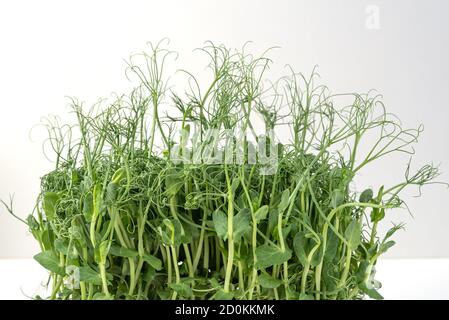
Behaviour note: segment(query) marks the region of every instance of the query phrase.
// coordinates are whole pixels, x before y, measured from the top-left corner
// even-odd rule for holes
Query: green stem
[[[225,163],[225,172],[228,190],[228,208],[227,215],[228,213],[227,221],[228,231],[227,229],[228,251],[228,255],[227,259],[225,279],[224,286],[224,291],[229,293],[232,270],[234,254],[234,250],[233,227],[233,219],[234,213],[233,200],[234,202],[232,189],[227,166]]]
[[[342,288],[345,284],[349,273],[350,265],[352,254],[352,252],[348,246],[347,249],[347,250],[345,263],[343,272],[339,281],[338,288]]]
[[[60,288],[63,282],[63,277],[61,276],[57,276],[53,279],[55,280],[54,285],[50,299],[50,300],[54,300],[56,299],[56,295]]]
[[[254,218],[254,213],[253,216],[253,220],[252,237],[252,241],[253,261],[252,280],[249,293],[249,299],[251,300],[253,296],[253,291],[255,287],[258,274],[256,267],[257,261],[256,249],[257,247],[257,230],[258,230],[257,226],[257,222]]]
[[[191,257],[190,252],[190,248],[189,250],[188,244],[184,243],[182,244],[185,254],[189,272],[189,276],[193,278],[194,274],[194,271]],[[176,207],[177,207],[177,202],[176,195],[170,198],[170,210],[174,219],[179,220]]]
[[[207,219],[207,210],[204,210],[203,214],[201,227],[200,236],[198,243],[197,252],[196,250],[195,257],[193,263],[193,272],[195,272],[199,263],[199,261],[201,257],[203,247],[203,243],[205,234],[205,230]]]
[[[301,281],[301,294],[305,294],[306,290],[306,286],[308,273],[310,268],[310,264],[308,261],[304,267],[302,274]]]
[[[170,246],[172,254],[173,261],[173,265],[175,270],[175,283],[178,284],[180,283],[180,276],[178,264],[178,260],[176,252],[176,248],[172,245],[173,246]],[[178,292],[174,291],[172,296],[172,300],[175,300],[177,296],[177,293]]]
[[[109,294],[107,279],[106,275],[105,264],[102,262],[99,263],[100,274],[102,282],[102,286],[103,292],[109,299],[110,296],[110,292]]]
[[[128,258],[129,262],[130,281],[129,290],[128,295],[131,296],[133,295],[136,283],[135,274],[136,271],[135,266],[134,258]]]
[[[81,281],[80,283],[81,299],[82,300],[86,300],[86,286],[85,282]]]

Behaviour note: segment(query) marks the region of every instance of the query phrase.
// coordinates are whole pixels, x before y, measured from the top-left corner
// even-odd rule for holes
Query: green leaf
[[[114,297],[112,296],[108,296],[103,293],[99,292],[98,292],[94,294],[93,299],[94,300],[114,300]]]
[[[43,208],[46,216],[49,221],[51,221],[55,218],[56,214],[56,206],[58,199],[59,201],[59,196],[57,193],[53,192],[47,192],[44,194],[43,203]]]
[[[293,240],[293,245],[295,253],[302,265],[304,266],[308,264],[313,267],[317,265],[321,262],[323,255],[324,251],[321,242],[317,242],[315,238],[310,238],[312,234],[306,234],[305,232],[299,231],[295,236]],[[313,256],[309,257],[311,254],[313,250]]]
[[[339,243],[339,239],[338,237],[332,229],[328,230],[328,231],[326,247],[324,256],[324,260],[327,261],[332,261],[336,255]]]
[[[221,210],[217,210],[213,212],[212,216],[215,229],[215,230],[217,234],[221,239],[226,240],[227,238],[227,218],[226,214],[222,211]]]
[[[373,190],[369,188],[369,189],[364,190],[361,194],[359,198],[359,201],[362,203],[366,203],[370,202],[373,198]]]
[[[74,184],[78,184],[80,180],[80,178],[79,174],[77,170],[73,170],[71,173],[72,183]]]
[[[85,240],[84,237],[84,231],[83,227],[76,222],[76,220],[74,221],[72,221],[72,223],[68,231],[71,238],[75,240]]]
[[[119,168],[113,175],[111,181],[114,184],[119,184],[120,181],[126,177],[126,169],[124,168]]]
[[[289,189],[287,189],[283,191],[281,198],[281,200],[278,206],[279,214],[281,214],[286,210],[289,205],[290,192]]]
[[[269,210],[269,206],[267,205],[265,205],[261,207],[255,212],[255,220],[258,222],[262,221],[262,220],[266,219]]]
[[[159,288],[156,292],[160,299],[163,300],[169,300],[170,298],[170,294],[171,294],[170,290],[166,289]]]
[[[276,246],[267,245],[263,245],[256,248],[256,258],[257,256],[256,268],[261,269],[269,267],[275,265],[281,264],[289,260],[292,254],[291,250],[287,249],[283,251]]]
[[[378,193],[376,199],[376,203],[380,203],[382,199],[383,196],[384,186],[381,186],[378,191]]]
[[[385,216],[385,209],[373,208],[371,213],[370,216],[372,222],[378,222],[384,218]]]
[[[232,193],[236,193],[235,192],[239,186],[240,184],[240,179],[236,178],[235,177],[232,181],[231,185],[231,189]]]
[[[50,271],[59,275],[64,276],[65,272],[64,268],[60,265],[59,257],[54,253],[55,252],[50,250],[48,251],[44,251],[37,254],[33,257],[36,261],[46,269]]]
[[[221,287],[219,281],[215,278],[212,278],[208,279],[209,284],[210,282],[210,287],[216,289],[220,287]]]
[[[118,185],[114,183],[110,182],[107,186],[106,190],[105,203],[106,205],[110,205],[114,203],[117,199],[118,191]]]
[[[298,299],[301,300],[314,300],[314,299],[313,295],[302,293],[300,294]]]
[[[277,224],[279,217],[279,213],[278,209],[275,209],[273,208],[269,210],[268,217],[268,231],[270,235]]]
[[[170,245],[174,245],[175,229],[174,225],[173,224],[172,220],[168,219],[164,219],[163,221],[163,225],[165,226],[167,231],[166,233],[169,239],[169,243]]]
[[[323,265],[322,273],[323,277],[323,281],[328,291],[332,291],[337,289],[337,282],[339,281],[339,277],[336,272],[335,268],[334,263],[324,262]]]
[[[184,229],[181,223],[178,219],[172,219],[172,224],[174,228],[174,231],[172,240],[174,244],[174,245],[178,245],[182,243],[186,243],[190,242],[190,239],[186,239]]]
[[[226,292],[222,289],[220,289],[214,294],[213,299],[216,300],[232,300],[233,298],[233,293],[231,292]]]
[[[295,236],[293,240],[293,245],[294,251],[298,259],[303,266],[307,265],[308,263],[307,254],[308,244],[308,240],[305,236],[305,232],[299,231]]]
[[[54,237],[53,233],[48,224],[46,224],[45,227],[44,231],[42,233],[42,242],[44,246],[45,250],[51,250],[53,247],[54,241]]]
[[[83,214],[87,222],[90,222],[92,218],[93,214],[93,197],[92,193],[88,193],[84,198],[83,205]]]
[[[100,210],[102,203],[102,188],[101,184],[97,184],[94,186],[93,193],[93,217],[95,217],[95,218],[100,214]]]
[[[81,281],[95,285],[102,285],[102,280],[100,274],[88,266],[81,266],[83,267],[79,267],[79,273],[80,281]]]
[[[342,204],[343,204],[345,197],[345,195],[343,191],[339,189],[334,189],[331,196],[331,200],[330,204],[331,208],[336,208]]]
[[[289,225],[287,226],[283,228],[282,227],[282,232],[284,239],[287,238],[290,233],[291,229],[292,229],[292,225]]]
[[[377,253],[379,245],[378,243],[362,242],[363,247],[367,249],[366,252],[363,253],[361,257],[365,258],[363,259],[368,259],[372,257]]]
[[[379,250],[379,254],[385,253],[388,249],[395,245],[395,241],[392,241],[392,240],[381,244]]]
[[[322,240],[322,238],[320,234],[320,243],[316,242],[316,239],[309,239],[311,247],[310,253],[313,249],[315,250],[312,257],[311,262],[311,266],[314,267],[318,265],[321,261],[323,257],[324,252],[324,248],[322,244],[321,246]]]
[[[63,255],[68,255],[68,244],[66,243],[61,239],[55,239],[54,244],[54,248],[60,253],[65,254]]]
[[[154,281],[156,274],[155,269],[150,266],[151,267],[148,267],[146,272],[145,273],[143,277],[144,280],[151,283],[153,281]]]
[[[349,246],[350,249],[353,250],[357,248],[360,245],[361,241],[361,226],[359,222],[354,220],[349,224],[345,232],[345,238],[347,239]]]
[[[358,283],[362,283],[365,281],[366,271],[369,265],[369,261],[365,260],[362,260],[359,264],[358,268],[355,274],[356,279]]]
[[[260,285],[265,288],[272,289],[279,287],[282,283],[282,280],[274,278],[271,276],[267,274],[262,274],[258,277],[259,283]]]
[[[149,254],[145,254],[142,258],[145,262],[147,262],[150,266],[159,271],[160,270],[162,269],[162,261],[158,258],[154,256]]]
[[[176,195],[183,185],[184,184],[184,180],[181,175],[181,174],[177,169],[173,168],[167,170],[167,174],[165,178],[165,180],[166,192],[168,196],[172,196]]]
[[[392,236],[399,230],[402,229],[404,225],[402,224],[397,224],[399,225],[394,225],[392,228],[388,230],[384,238],[384,242],[385,241]]]
[[[26,221],[31,231],[35,231],[39,230],[39,224],[38,222],[32,214],[30,214],[29,216],[28,214]]]
[[[237,243],[241,242],[240,241],[242,236],[251,229],[251,214],[249,209],[247,208],[243,208],[234,216],[233,227],[234,228],[233,233],[234,241]]]
[[[251,214],[248,208],[242,208],[234,217],[234,224],[233,222],[234,230],[234,240],[236,243],[240,242],[242,236],[251,229]],[[219,210],[215,210],[212,214],[212,220],[214,223],[215,232],[217,232],[218,237],[224,240],[228,239],[228,217],[223,211]]]
[[[359,287],[360,290],[366,294],[371,298],[373,299],[380,300],[384,299],[383,296],[378,293],[378,291],[373,288],[366,288],[368,287],[364,284],[360,284]]]
[[[171,237],[171,232],[169,229],[170,235],[168,234],[167,234],[166,230],[163,230],[163,228],[159,226],[158,229],[158,231],[162,239],[162,243],[169,246],[172,245]]]
[[[189,298],[193,296],[193,292],[191,288],[191,287],[184,283],[173,283],[169,285],[171,289],[172,289],[177,292],[180,296],[187,298]]]
[[[300,296],[300,292],[297,291],[290,287],[286,289],[288,293],[289,299],[294,300],[299,300]]]
[[[109,252],[111,255],[119,257],[132,258],[134,258],[138,256],[138,252],[134,250],[128,248],[122,247],[115,245],[111,245]]]

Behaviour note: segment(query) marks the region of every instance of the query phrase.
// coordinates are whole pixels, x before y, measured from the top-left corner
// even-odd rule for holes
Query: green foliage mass
[[[210,59],[208,66],[213,78],[204,90],[190,72],[185,71],[189,84],[185,93],[177,94],[168,87],[164,68],[173,53],[159,45],[130,58],[127,71],[128,77],[135,76],[140,83],[130,94],[117,97],[113,102],[102,103],[87,110],[74,98],[71,102],[77,125],[59,125],[50,119],[46,123],[49,133],[48,142],[55,154],[56,169],[43,177],[34,213],[25,221],[42,249],[34,258],[51,273],[51,299],[360,299],[364,297],[381,298],[374,276],[377,258],[394,244],[391,238],[401,225],[394,226],[386,235],[377,234],[377,226],[391,209],[404,206],[398,194],[409,186],[422,186],[432,182],[439,171],[429,164],[412,173],[406,163],[405,179],[394,185],[356,193],[351,183],[356,175],[377,159],[397,153],[414,153],[412,148],[423,128],[404,129],[395,117],[386,112],[379,96],[372,94],[331,94],[325,86],[315,85],[316,74],[306,77],[289,69],[289,74],[275,82],[268,82],[263,79],[271,62],[264,54],[259,57],[210,43],[200,50]],[[193,130],[195,125],[199,138],[197,147],[206,148],[210,140],[206,129],[217,129],[222,140],[225,130],[245,132],[257,140],[255,119],[263,120],[263,133],[273,130],[280,135],[290,132],[289,142],[277,143],[278,156],[276,169],[270,174],[263,174],[264,164],[247,162],[249,142],[244,138],[243,163],[172,162],[170,156],[176,145],[187,155],[190,148],[185,136],[177,134],[179,129]],[[76,275],[79,283],[69,281]],[[10,212],[13,206],[5,204]]]

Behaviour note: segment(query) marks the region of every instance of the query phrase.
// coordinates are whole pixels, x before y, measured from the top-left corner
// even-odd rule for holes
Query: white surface
[[[27,299],[34,296],[40,292],[41,284],[45,284],[49,274],[33,259],[0,259],[0,300],[18,300]]]
[[[449,300],[449,259],[383,259],[378,262],[377,267],[376,279],[382,283],[382,288],[378,291],[387,299],[391,299],[408,300],[413,299],[436,300]]]
[[[157,42],[165,36],[171,39],[170,48],[180,53],[175,68],[182,67],[196,73],[204,70],[205,56],[192,50],[208,40],[239,48],[248,40],[254,41],[247,51],[257,54],[269,47],[281,46],[269,54],[275,63],[271,70],[274,79],[285,73],[284,64],[291,64],[296,70],[308,74],[316,64],[322,80],[334,92],[364,92],[373,88],[383,95],[388,110],[398,116],[406,126],[416,126],[422,122],[426,129],[418,146],[414,167],[431,161],[442,164],[443,180],[449,181],[448,117],[449,57],[449,1],[441,0],[421,1],[411,0],[350,0],[340,1],[318,0],[204,0],[124,1],[102,0],[55,1],[16,0],[0,2],[0,197],[6,199],[10,193],[15,193],[17,213],[23,217],[30,213],[39,190],[39,177],[53,168],[43,155],[41,148],[42,137],[36,129],[30,141],[29,131],[42,117],[52,113],[67,116],[67,96],[75,96],[88,105],[101,97],[108,97],[111,92],[126,93],[129,83],[124,76],[125,62],[130,53],[145,50],[147,41]],[[390,212],[386,221],[407,221],[407,231],[396,234],[397,245],[386,254],[391,257],[449,257],[449,237],[448,190],[437,185],[424,189],[423,198],[412,198],[417,193],[413,189],[405,197],[415,217],[411,219],[406,210]],[[0,258],[30,257],[37,252],[38,246],[22,225],[0,210]],[[358,177],[357,188],[360,192],[367,187],[389,186],[403,179],[403,174],[408,157],[388,157]],[[379,29],[370,29],[367,23],[375,12],[379,13]]]
[[[449,299],[449,259],[383,259],[378,262],[377,269],[376,279],[382,282],[382,288],[378,291],[387,299],[395,299],[399,300],[416,299],[429,299],[434,300]],[[37,293],[42,292],[41,283],[45,283],[47,277],[47,273],[38,263],[31,259],[5,259],[0,261],[0,300],[23,299],[28,299],[27,296],[33,296]]]

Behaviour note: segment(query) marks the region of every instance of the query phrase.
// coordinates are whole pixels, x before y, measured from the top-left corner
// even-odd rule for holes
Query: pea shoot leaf
[[[270,245],[263,245],[256,248],[256,253],[257,261],[255,266],[259,269],[263,269],[274,265],[278,265],[283,263],[287,261],[291,258],[292,253],[290,249],[286,249],[283,252],[279,247]]]
[[[384,218],[385,216],[385,209],[373,208],[371,212],[370,217],[372,222],[378,222]]]
[[[363,283],[359,285],[359,289],[363,292],[367,294],[370,298],[378,300],[380,300],[384,299],[382,295],[381,296],[377,290],[373,288],[369,288],[364,284]]]
[[[324,255],[324,260],[327,261],[332,261],[335,256],[336,255],[339,243],[339,239],[338,237],[332,229],[331,229],[329,230],[328,230],[326,247]]]
[[[395,241],[390,240],[390,241],[385,242],[380,245],[379,250],[379,254],[384,253],[390,248],[395,245]]]
[[[173,283],[169,285],[171,289],[172,289],[177,292],[180,296],[187,298],[189,298],[193,296],[193,292],[191,288],[191,287],[184,283]]]
[[[145,262],[146,262],[152,267],[156,270],[161,270],[162,268],[162,261],[158,258],[154,256],[149,254],[146,254],[142,257]]]
[[[270,289],[273,289],[278,287],[282,284],[282,280],[278,279],[266,274],[261,274],[258,278],[259,283],[262,287]]]
[[[308,246],[308,240],[305,236],[305,232],[299,231],[295,236],[293,240],[293,245],[294,251],[298,259],[304,267],[308,262],[307,254]]]
[[[56,214],[56,206],[59,199],[59,195],[57,193],[53,192],[47,192],[44,194],[43,203],[43,208],[46,216],[49,221],[51,221],[55,218]]]
[[[334,189],[332,192],[331,198],[330,207],[335,209],[343,203],[345,198],[345,195],[343,191],[339,189]]]
[[[60,253],[65,254],[63,255],[68,255],[68,245],[64,240],[57,238],[59,239],[55,239],[54,244],[55,249]]]
[[[247,232],[251,230],[251,214],[249,210],[250,209],[244,208],[238,212],[234,217],[233,224],[234,229],[233,234],[234,239],[235,243],[239,243],[241,239],[242,236]]]
[[[345,237],[348,242],[350,250],[354,250],[360,245],[361,241],[361,226],[359,222],[354,220],[350,222],[350,223],[346,229],[345,233]]]
[[[102,282],[100,274],[88,266],[81,266],[83,267],[79,267],[79,275],[80,279],[79,280],[84,282],[93,284],[94,285],[102,285]]]
[[[290,196],[290,192],[289,189],[287,189],[283,191],[281,196],[281,200],[278,206],[279,214],[281,214],[286,210],[289,205]]]
[[[65,269],[60,264],[59,258],[54,251],[48,250],[50,251],[44,251],[37,254],[33,257],[36,261],[46,269],[50,271],[59,275],[64,276],[65,274]]]
[[[83,214],[87,222],[90,222],[92,218],[93,214],[93,197],[92,193],[89,192],[84,198],[83,205]]]
[[[259,222],[263,220],[266,219],[269,210],[269,206],[268,205],[264,205],[257,210],[254,215],[255,215],[255,219],[258,223]]]
[[[119,257],[132,258],[134,258],[138,256],[138,252],[135,250],[130,249],[123,247],[115,245],[111,245],[109,252],[111,255]]]
[[[227,218],[226,214],[222,211],[221,210],[217,210],[213,212],[212,216],[215,230],[217,234],[221,239],[226,240],[227,238],[227,228],[228,230],[227,222]]]
[[[166,192],[168,196],[172,196],[176,195],[183,185],[184,183],[183,179],[181,175],[181,172],[179,171],[175,168],[170,168],[172,169],[168,170],[165,179]]]
[[[216,300],[232,300],[232,299],[234,296],[235,295],[231,292],[226,292],[222,289],[220,289],[214,294],[213,299]]]
[[[362,203],[367,203],[371,201],[373,197],[373,190],[371,189],[365,189],[361,194],[359,198],[359,201]]]

